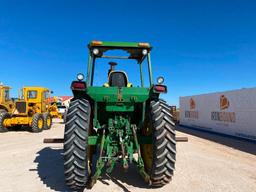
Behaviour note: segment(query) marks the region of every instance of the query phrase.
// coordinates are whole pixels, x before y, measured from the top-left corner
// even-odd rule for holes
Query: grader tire
[[[0,109],[0,113],[7,112],[7,110],[5,109]]]
[[[32,123],[31,128],[32,132],[37,133],[42,131],[44,127],[44,119],[42,114],[41,113],[37,113],[33,115],[32,119]]]
[[[43,114],[44,124],[44,128],[42,129],[46,130],[50,129],[52,125],[52,118],[50,114],[50,113],[47,112]]]
[[[78,99],[71,102],[67,113],[67,117],[65,125],[64,142],[64,171],[66,184],[73,190],[80,190],[85,188],[87,183],[89,179],[89,166],[88,159],[89,161],[88,152],[89,148],[87,143],[88,141],[88,133],[89,131],[91,110],[90,103],[85,99]]]
[[[0,132],[7,132],[8,130],[3,124],[4,120],[8,118],[10,118],[10,117],[9,113],[1,111],[0,116]]]
[[[174,171],[175,167],[176,155],[176,151],[175,128],[175,124],[169,108],[165,101],[161,100],[151,101],[150,106],[150,125],[152,129],[152,139],[153,139],[151,147],[152,151],[151,158],[152,156],[150,168],[149,166],[147,170],[150,170],[148,174],[150,175],[151,179],[151,187],[161,187],[167,184],[171,181]],[[144,161],[147,161],[148,157],[144,157]]]

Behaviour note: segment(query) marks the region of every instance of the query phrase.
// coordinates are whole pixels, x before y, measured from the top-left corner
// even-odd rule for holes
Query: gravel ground
[[[176,171],[172,182],[164,187],[159,189],[148,189],[137,172],[136,168],[132,166],[127,173],[123,173],[118,165],[110,176],[104,174],[102,177],[90,191],[119,192],[119,191],[130,192],[152,191],[165,192],[187,192],[191,191],[196,192],[239,192],[256,192],[256,144],[212,134],[192,130],[179,127],[177,132],[178,136],[186,136],[190,139],[188,143],[177,143],[177,156]],[[29,191],[33,192],[54,191],[68,191],[64,183],[62,153],[62,144],[42,144],[43,138],[63,137],[63,129],[64,125],[60,123],[55,123],[52,129],[44,131],[38,134],[30,133],[26,131],[11,131],[6,133],[0,134],[0,192],[17,191],[21,192]]]

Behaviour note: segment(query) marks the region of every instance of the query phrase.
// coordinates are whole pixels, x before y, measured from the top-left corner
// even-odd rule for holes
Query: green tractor
[[[88,46],[89,49],[87,75],[85,81],[83,74],[77,74],[77,80],[72,82],[71,87],[74,97],[71,102],[68,111],[65,125],[64,142],[64,168],[66,184],[73,190],[80,190],[86,187],[91,188],[104,170],[108,173],[111,173],[117,162],[121,162],[122,168],[126,171],[133,162],[136,166],[139,173],[148,184],[153,187],[161,187],[170,182],[174,172],[176,156],[175,124],[168,105],[165,101],[159,98],[161,93],[167,93],[167,88],[163,83],[163,77],[159,77],[156,84],[153,84],[150,54],[152,47],[147,43],[121,42],[113,42],[91,41]],[[126,72],[115,69],[117,63],[112,61],[121,59],[128,64],[133,61],[137,67],[131,74],[135,83],[137,76],[138,85],[134,86],[129,82]],[[102,77],[95,68],[103,69],[106,64],[105,60],[111,60],[109,70],[105,72],[106,76],[105,83],[96,86],[94,83],[94,78]],[[144,74],[147,69],[148,77],[148,86],[144,86]],[[134,71],[140,71],[136,77]]]

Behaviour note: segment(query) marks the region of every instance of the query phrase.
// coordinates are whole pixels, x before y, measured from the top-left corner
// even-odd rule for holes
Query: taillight
[[[154,89],[156,92],[165,93],[167,92],[167,87],[163,85],[156,85],[155,84]]]
[[[137,46],[142,47],[150,47],[150,44],[148,43],[144,43],[142,42],[137,44],[139,45]]]
[[[73,83],[72,81],[71,88],[71,89],[76,90],[84,90],[86,87],[86,83],[83,81],[74,81]]]
[[[91,45],[98,46],[103,44],[103,42],[101,41],[97,41],[95,40],[91,42]]]

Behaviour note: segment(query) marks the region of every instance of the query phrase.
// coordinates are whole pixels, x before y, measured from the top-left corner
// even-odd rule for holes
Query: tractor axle
[[[45,138],[43,141],[43,143],[47,143],[45,144],[50,143],[63,143],[64,141],[64,139],[62,138]],[[188,142],[188,137],[176,137],[176,142]]]

